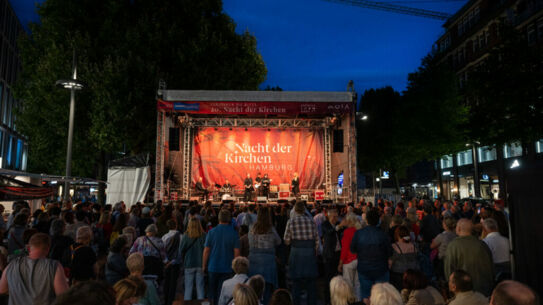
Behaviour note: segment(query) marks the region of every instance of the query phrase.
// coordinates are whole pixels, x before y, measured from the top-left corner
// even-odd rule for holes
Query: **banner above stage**
[[[323,130],[293,129],[275,129],[251,128],[246,130],[241,128],[204,128],[198,130],[194,139],[194,146],[192,174],[192,186],[196,183],[199,177],[203,178],[205,187],[217,184],[224,185],[226,178],[237,189],[243,189],[243,182],[247,174],[251,174],[253,181],[258,173],[270,175],[272,185],[278,185],[284,183],[290,184],[294,173],[299,173],[301,189],[315,189],[321,187],[324,182],[324,157]]]
[[[223,102],[204,102],[200,101],[196,102],[174,102],[158,100],[157,105],[157,110],[180,112],[198,114],[216,114],[269,115],[284,115],[311,114],[315,115],[338,114],[349,113],[353,111],[353,102]]]

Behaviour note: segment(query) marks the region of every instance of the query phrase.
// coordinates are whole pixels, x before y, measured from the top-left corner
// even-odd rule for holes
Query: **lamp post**
[[[75,51],[74,49],[73,58],[73,70],[71,79],[62,79],[56,81],[56,86],[62,88],[70,90],[70,101],[69,124],[68,133],[67,148],[66,169],[63,199],[67,201],[70,195],[69,191],[70,185],[69,179],[71,175],[72,146],[75,110],[75,91],[83,89],[83,84],[77,80],[77,71]]]

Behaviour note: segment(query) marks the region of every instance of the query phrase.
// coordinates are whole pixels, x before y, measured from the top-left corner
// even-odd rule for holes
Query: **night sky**
[[[431,49],[434,42],[443,32],[442,21],[373,10],[320,0],[224,0],[224,10],[235,20],[239,33],[247,30],[257,37],[257,46],[263,57],[268,70],[267,79],[261,86],[279,86],[285,90],[344,91],[350,79],[354,80],[356,90],[361,93],[366,89],[382,87],[389,85],[400,91],[405,89],[408,73],[415,71],[419,65],[421,60]],[[450,13],[457,11],[468,0],[401,0],[394,3]],[[39,19],[35,11],[35,3],[44,0],[9,0],[23,24]]]

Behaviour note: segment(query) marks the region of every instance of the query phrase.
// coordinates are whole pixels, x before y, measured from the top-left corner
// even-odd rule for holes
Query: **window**
[[[480,17],[480,9],[477,5],[477,7],[475,7],[474,12],[474,19],[476,23],[479,19]]]
[[[487,45],[483,43],[485,43],[485,42],[483,34],[480,34],[479,37],[479,45],[482,49],[484,45],[485,46]]]
[[[537,36],[535,26],[536,25],[532,24],[528,26],[527,31],[527,38],[528,44],[534,44],[536,41]]]
[[[522,154],[522,147],[520,143],[518,142],[514,143],[504,145],[504,158],[507,158],[521,156]]]
[[[489,31],[485,30],[484,35],[485,33],[485,45],[489,45],[488,44],[490,40],[490,35]]]
[[[333,152],[341,152],[341,154],[344,150],[344,136],[343,129],[336,129],[338,130],[333,130]]]
[[[470,164],[474,163],[471,161],[473,160],[472,155],[472,151],[470,150],[465,150],[467,151],[463,151],[457,154],[457,162],[458,166],[461,166]]]
[[[4,155],[6,159],[5,161],[6,165],[7,168],[11,168],[11,163],[12,165],[11,159],[12,155],[13,137],[11,136],[10,135],[7,139],[7,145],[5,145],[5,148]]]
[[[478,46],[478,41],[477,36],[476,38],[472,40],[473,52],[474,53],[476,53],[477,52],[479,47]]]
[[[17,142],[17,146],[15,160],[15,169],[20,170],[21,168],[21,164],[23,152],[23,141],[20,139],[18,139]]]
[[[543,40],[543,18],[542,18],[538,20],[537,29],[538,34],[538,38],[539,40]]]
[[[485,147],[479,147],[478,150],[479,158],[478,158],[480,163],[485,162],[496,160],[496,149],[488,146],[483,146]]]
[[[443,169],[447,168],[451,168],[453,166],[453,162],[452,155],[445,155],[447,156],[443,156],[440,161],[441,161],[441,168]]]
[[[468,19],[469,17],[469,27],[472,27],[475,23],[474,18],[473,11],[470,11],[468,17],[469,15]]]
[[[8,105],[10,97],[10,89],[8,88],[6,88],[2,105],[2,114],[3,114],[2,118],[2,122],[5,124],[7,124],[8,118]]]
[[[24,148],[22,158],[22,166],[21,170],[26,171],[27,167],[27,159],[28,149],[28,145],[24,145]]]
[[[462,22],[459,22],[458,25],[458,36],[461,36],[463,33],[463,26]]]

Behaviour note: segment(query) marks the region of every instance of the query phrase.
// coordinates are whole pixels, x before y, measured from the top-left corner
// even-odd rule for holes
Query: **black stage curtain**
[[[513,249],[515,273],[515,280],[525,283],[537,291],[540,296],[543,296],[543,164],[542,160],[538,160],[531,164],[522,164],[520,168],[508,170],[507,185],[509,211],[510,211],[511,234],[513,243]]]

